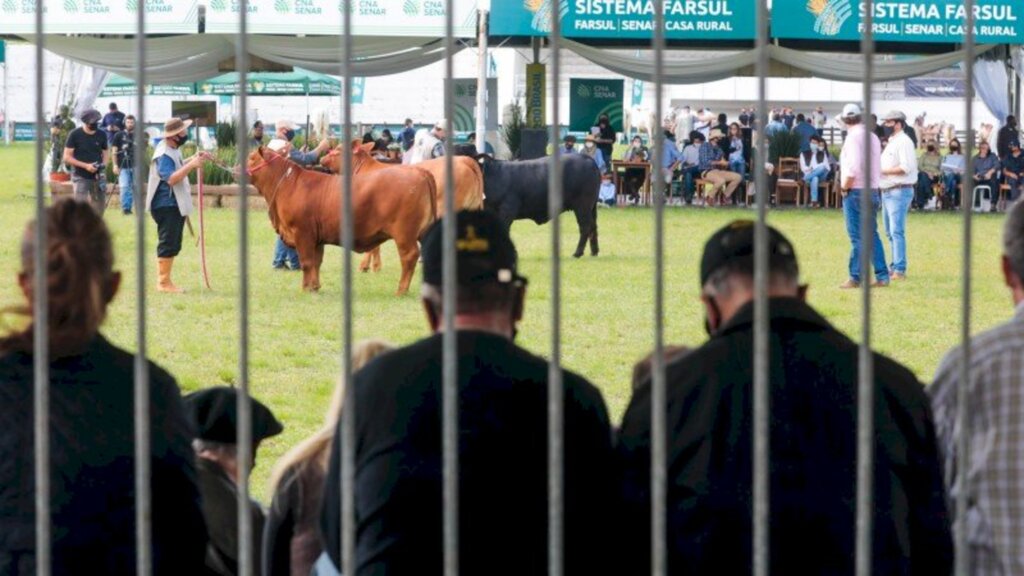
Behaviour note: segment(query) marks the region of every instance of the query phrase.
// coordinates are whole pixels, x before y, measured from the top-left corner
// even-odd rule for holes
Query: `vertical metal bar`
[[[497,98],[497,94],[488,94],[487,88],[488,82],[488,66],[489,62],[488,45],[488,10],[481,8],[478,12],[478,69],[475,122],[476,144],[476,153],[481,154],[486,153],[486,134],[487,128],[488,102],[490,98]]]
[[[256,573],[256,559],[254,555],[254,528],[250,510],[249,483],[252,464],[253,450],[251,401],[249,395],[249,278],[248,243],[248,199],[246,195],[248,180],[247,170],[241,170],[239,182],[243,193],[242,200],[239,204],[239,255],[240,277],[239,296],[240,330],[239,353],[239,378],[237,446],[237,456],[239,473],[238,490],[239,570],[240,576],[250,576]],[[239,120],[236,136],[241,162],[247,162],[248,155],[247,80],[249,63],[247,29],[248,0],[239,0],[239,32],[236,47],[236,64],[239,74]]]
[[[870,347],[871,283],[871,265],[874,247],[872,234],[877,220],[873,202],[874,191],[872,187],[871,172],[874,160],[871,134],[875,126],[872,117],[872,91],[874,58],[873,19],[873,0],[865,0],[863,21],[865,29],[862,36],[861,49],[864,58],[863,91],[864,105],[862,118],[866,132],[864,140],[864,173],[865,185],[861,191],[860,256],[862,311],[862,339],[859,347],[858,366],[858,416],[856,540],[855,566],[857,576],[870,576],[872,568],[873,481],[874,475],[874,394],[873,359]]]
[[[133,185],[133,198],[135,207],[136,257],[136,291],[137,349],[134,362],[135,487],[136,491],[136,572],[138,576],[148,576],[152,573],[151,480],[151,447],[149,369],[147,359],[146,330],[145,217],[145,202],[139,184],[145,157],[145,139],[146,97],[144,89],[146,77],[146,50],[145,5],[137,9],[136,54],[135,82],[136,86],[136,120],[134,128]]]
[[[753,543],[755,576],[768,576],[770,569],[770,411],[768,342],[769,338],[768,263],[767,205],[769,194],[763,165],[768,150],[764,128],[758,131],[758,150],[751,168],[755,173],[757,219],[755,227],[754,257],[754,329],[753,460]],[[766,97],[766,80],[769,64],[768,31],[769,26],[767,0],[757,0],[757,13],[755,21],[757,32],[755,47],[757,51],[756,72],[758,79],[758,116],[762,122],[767,122]]]
[[[959,385],[957,389],[957,448],[959,492],[955,500],[955,573],[959,576],[966,576],[970,573],[971,553],[967,538],[967,525],[966,518],[971,495],[970,470],[970,435],[969,388],[971,349],[970,330],[971,322],[971,263],[974,174],[973,150],[975,141],[973,110],[974,93],[973,80],[975,51],[974,18],[974,0],[964,0],[966,18],[964,45],[966,54],[964,62],[965,84],[966,88],[965,105],[967,136],[963,147],[967,156],[967,167],[963,179],[963,192],[961,196],[961,207],[963,214],[962,289],[961,331],[962,351],[959,368]]]
[[[46,124],[44,114],[44,79],[45,67],[43,15],[45,10],[45,0],[39,0],[36,6],[35,22],[36,34],[36,77],[35,81],[36,99],[36,187],[36,228],[35,232],[33,320],[34,326],[34,405],[35,473],[36,553],[37,575],[48,576],[51,572],[50,464],[49,435],[49,397],[48,294],[47,263],[45,256],[47,252],[46,202],[41,170],[44,162],[43,145]],[[50,147],[56,150],[63,151],[63,145]]]
[[[352,155],[349,149],[351,136],[352,41],[351,22],[352,0],[343,0],[341,40],[342,40],[341,71],[343,86],[341,102],[341,115],[342,169],[340,174],[342,194],[341,210],[342,224],[342,275],[343,297],[342,352],[342,382],[351,383],[353,374],[352,357],[353,326],[352,319],[353,304],[352,249],[354,242],[353,208],[351,195],[352,181]],[[346,409],[348,417],[342,418],[342,450],[341,515],[342,521],[341,544],[342,574],[356,574],[355,485],[355,429],[357,409],[356,394],[347,394]]]
[[[444,576],[457,576],[459,572],[459,472],[457,360],[457,336],[455,323],[456,293],[456,218],[454,205],[453,150],[452,146],[454,105],[453,83],[454,79],[454,0],[445,0],[445,81],[444,85],[445,141],[445,176],[443,235],[443,258],[442,275],[444,330],[443,334],[442,415],[443,487]]]
[[[666,379],[663,343],[664,337],[664,221],[665,181],[662,171],[665,140],[663,130],[656,130],[652,126],[651,143],[653,155],[654,249],[654,351],[652,367],[652,398],[651,513],[651,572],[653,576],[667,576],[667,554],[666,550],[667,530],[666,502],[667,496],[667,450]],[[652,41],[654,54],[655,118],[661,123],[663,116],[663,102],[665,31],[664,5],[660,2],[653,2],[654,31]]]
[[[563,202],[561,153],[551,155],[548,186],[548,205],[551,228],[551,342],[548,381],[548,576],[561,576],[564,571],[563,545],[564,539],[564,395],[560,363],[561,351],[561,268],[560,216]],[[559,145],[561,57],[560,53],[561,35],[561,12],[558,3],[552,3],[551,14],[551,28],[549,40],[551,91],[551,120],[550,139],[557,151]]]

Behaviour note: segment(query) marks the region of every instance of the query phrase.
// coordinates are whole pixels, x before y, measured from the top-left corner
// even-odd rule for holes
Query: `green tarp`
[[[283,95],[298,96],[302,95],[319,96],[341,96],[341,82],[331,76],[297,68],[293,72],[267,73],[252,73],[247,76],[248,95]],[[197,83],[197,93],[201,95],[234,95],[239,93],[239,73],[233,72],[220,75]]]
[[[106,97],[133,96],[137,94],[137,88],[134,80],[114,74],[113,73],[98,96]],[[196,94],[195,83],[177,83],[175,84],[145,84],[145,94],[161,96],[186,96]]]

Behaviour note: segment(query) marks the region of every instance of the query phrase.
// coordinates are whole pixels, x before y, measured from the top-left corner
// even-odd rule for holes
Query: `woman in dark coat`
[[[136,569],[133,388],[134,356],[109,343],[98,331],[122,278],[113,268],[114,259],[110,235],[100,216],[87,204],[64,199],[45,211],[49,314],[49,427],[52,574],[134,575]],[[32,311],[34,272],[35,222],[31,223],[24,237],[21,250],[22,270],[18,278],[28,305],[9,311],[28,316],[28,327],[0,338],[0,507],[0,574],[33,574],[36,568],[34,499],[35,495],[33,413],[33,336]],[[152,494],[152,553],[154,574],[202,574],[206,535],[200,510],[189,424],[185,419],[180,394],[173,377],[154,364],[149,364]]]

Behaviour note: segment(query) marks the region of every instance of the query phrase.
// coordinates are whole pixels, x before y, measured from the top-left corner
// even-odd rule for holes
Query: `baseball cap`
[[[267,145],[268,148],[274,152],[279,152],[285,148],[288,144],[287,140],[281,139],[276,138],[271,140]]]
[[[856,117],[862,115],[862,111],[859,105],[854,103],[850,103],[845,105],[842,111],[841,116],[843,118],[851,118]]]
[[[99,121],[102,117],[102,114],[98,110],[94,109],[88,109],[82,113],[80,118],[83,123],[88,124]]]
[[[700,282],[702,287],[714,272],[728,264],[738,264],[748,268],[753,275],[755,221],[751,220],[735,220],[714,233],[705,246],[700,267]],[[798,268],[795,252],[790,242],[775,228],[768,226],[768,241],[769,263],[776,266],[790,264]]]
[[[196,428],[196,437],[200,439],[227,444],[237,444],[237,408],[239,391],[235,388],[219,386],[205,389],[189,394],[183,398],[186,413]],[[283,431],[283,427],[266,406],[250,396],[252,436],[254,442],[277,435]]]
[[[906,121],[906,117],[904,113],[900,111],[894,110],[889,112],[881,119],[884,121]]]
[[[279,119],[275,124],[275,129],[278,130],[282,129],[289,130],[295,130],[296,126],[294,122],[288,119]]]
[[[442,130],[446,129],[447,123],[446,119],[442,119],[440,120],[434,124],[434,128],[437,129],[442,129]]]
[[[495,282],[505,284],[526,280],[517,274],[517,252],[505,226],[496,215],[486,211],[461,211],[456,214],[456,253],[457,281],[460,286],[471,286],[478,283]],[[443,229],[444,217],[431,226],[422,238],[423,283],[441,287],[443,283]]]

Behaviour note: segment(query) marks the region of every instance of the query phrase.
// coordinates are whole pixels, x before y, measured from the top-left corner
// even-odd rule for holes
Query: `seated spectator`
[[[597,145],[597,138],[592,134],[588,134],[585,139],[584,147],[580,154],[587,156],[594,160],[600,172],[603,174],[607,172],[609,168],[601,149]]]
[[[730,171],[738,173],[743,178],[746,174],[746,162],[742,132],[740,125],[734,121],[729,127],[729,137],[722,142],[728,142],[728,166]]]
[[[1024,180],[1024,155],[1022,152],[1020,143],[1017,138],[1010,138],[1008,144],[1010,152],[1003,162],[1003,175],[1006,183],[1010,188],[1006,199],[1011,203],[1016,202],[1020,195],[1021,185]],[[1000,209],[1005,209],[1005,207],[1000,207]]]
[[[979,143],[978,152],[973,161],[974,171],[974,184],[976,188],[980,186],[987,186],[991,189],[993,199],[997,197],[999,186],[999,172],[1001,165],[999,160],[991,151],[988,142],[983,140]],[[996,211],[996,204],[993,200],[991,210]],[[977,207],[978,200],[974,203]]]
[[[716,232],[706,244],[699,271],[709,342],[667,366],[668,491],[667,496],[668,574],[750,574],[752,519],[754,292],[754,221],[734,221]],[[854,574],[857,465],[858,345],[839,332],[805,302],[807,287],[799,283],[799,269],[793,245],[778,231],[768,228],[769,273],[768,280],[770,443],[770,569],[773,574]],[[880,354],[873,355],[877,431],[875,442],[872,574],[950,574],[953,550],[933,426],[926,392],[910,371]],[[651,387],[648,379],[633,394],[619,434],[618,453],[623,477],[624,517],[620,525],[621,553],[634,562],[630,574],[649,573],[650,543]]]
[[[206,567],[214,575],[233,576],[239,573],[238,483],[244,480],[239,475],[236,431],[238,426],[238,390],[230,387],[210,387],[185,396],[185,407],[196,428],[196,437],[193,443],[199,475],[199,486],[202,499],[202,510],[210,536],[206,549]],[[284,429],[266,406],[250,397],[252,433],[252,446],[251,463],[255,467],[258,448],[262,440],[278,434]],[[253,573],[258,576],[261,556],[260,546],[264,529],[264,513],[258,502],[250,501],[254,554],[252,559]]]
[[[645,170],[641,168],[626,168],[624,176],[624,182],[627,193],[632,202],[636,202],[639,197],[639,192],[644,185]],[[624,153],[623,160],[627,162],[650,162],[650,156],[649,149],[644,145],[641,137],[637,135],[632,138],[631,143]],[[673,150],[675,150],[675,142],[671,142]]]
[[[820,183],[826,179],[831,170],[831,166],[827,149],[822,138],[814,134],[809,139],[809,149],[798,156],[803,180],[809,189],[811,202],[811,206],[815,208],[819,207]]]
[[[374,142],[373,152],[387,153],[389,146],[394,143],[394,139],[389,129],[386,128],[381,131],[381,137]]]
[[[701,146],[706,140],[700,132],[694,131],[689,134],[689,144],[681,150],[682,162],[679,169],[683,176],[684,180],[684,195],[687,205],[691,203],[695,194],[694,180],[700,178],[699,155],[699,151]]]
[[[943,158],[942,165],[943,180],[945,192],[951,209],[960,207],[960,187],[962,183],[962,176],[966,166],[966,160],[962,153],[961,143],[955,138],[950,140],[949,147],[949,153]]]
[[[0,437],[0,574],[15,576],[36,574],[35,480],[34,469],[34,350],[33,309],[36,225],[46,226],[47,244],[43,249],[48,275],[49,420],[51,553],[52,574],[97,574],[127,576],[136,574],[136,515],[134,417],[135,355],[112,345],[99,331],[120,285],[121,273],[115,270],[111,236],[101,217],[89,205],[66,199],[46,209],[43,223],[31,222],[22,238],[19,288],[26,300],[25,305],[5,310],[6,314],[26,317],[25,329],[7,329],[0,341],[0,419],[5,427]],[[203,521],[190,442],[190,428],[174,378],[158,366],[148,362],[150,403],[151,465],[152,571],[158,575],[202,574],[206,531]]]
[[[728,163],[724,158],[718,143],[725,135],[717,129],[711,131],[708,142],[703,143],[699,150],[699,165],[702,178],[711,182],[713,186],[710,195],[709,203],[714,204],[719,192],[723,196],[719,202],[724,204],[727,200],[731,200],[736,189],[742,181],[742,177],[738,174],[727,169]]]
[[[357,410],[346,400],[341,419],[355,418],[356,565],[360,574],[439,574],[443,568],[442,444],[442,331],[456,329],[459,400],[459,564],[461,574],[529,575],[546,573],[548,564],[547,521],[547,409],[548,363],[512,343],[524,310],[526,279],[518,275],[516,250],[503,224],[489,211],[460,212],[456,215],[458,295],[454,326],[445,326],[442,289],[442,220],[429,229],[423,240],[423,305],[434,335],[373,360],[355,376],[351,390]],[[606,574],[610,558],[599,550],[618,550],[610,422],[599,391],[579,375],[563,370],[565,429],[564,506],[564,563],[566,574]],[[340,565],[340,432],[332,449],[322,513],[324,540],[335,566]]]
[[[281,458],[275,466],[271,478],[272,503],[268,512],[263,537],[262,574],[266,576],[308,575],[323,551],[318,525],[323,496],[323,488],[331,447],[341,411],[345,386],[340,383],[334,390],[324,426],[321,430],[293,448]],[[352,368],[357,372],[371,360],[393,349],[388,343],[368,339],[356,345],[352,353]]]
[[[919,160],[918,165],[919,170],[918,175],[918,181],[916,185],[915,204],[920,209],[925,208],[933,198],[933,185],[939,183],[942,177],[942,158],[934,141],[929,141],[926,145],[926,151]]]
[[[963,497],[965,476],[969,475],[970,491],[965,518],[958,521],[968,522],[971,557],[968,561],[975,574],[1020,574],[1024,568],[1021,539],[1017,536],[1024,528],[1024,517],[1019,512],[1024,496],[1024,477],[1019,472],[1020,436],[1024,399],[1020,392],[1024,384],[1024,372],[1021,368],[1021,360],[1024,356],[1024,203],[1018,202],[1009,211],[1003,229],[1001,272],[1015,307],[1014,315],[1004,324],[972,337],[970,362],[968,367],[969,381],[965,383],[960,380],[963,353],[960,347],[951,350],[943,360],[928,391],[931,396],[937,437],[952,508],[953,499]],[[969,473],[965,473],[964,458],[957,452],[962,432],[957,420],[960,409],[969,410],[968,442],[971,447]],[[958,397],[960,385],[966,385],[968,407],[959,406]]]
[[[563,141],[563,147],[558,151],[566,153],[576,153],[577,137],[571,134],[567,134]]]

